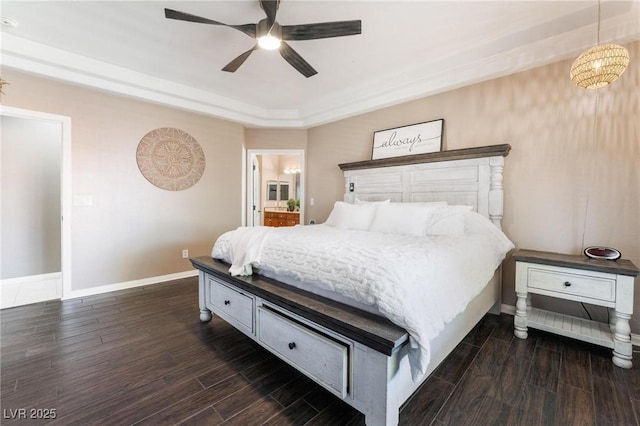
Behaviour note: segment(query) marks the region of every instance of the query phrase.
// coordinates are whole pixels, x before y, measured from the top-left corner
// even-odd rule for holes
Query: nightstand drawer
[[[559,268],[543,268],[531,267],[528,269],[527,282],[528,289],[538,289],[570,295],[594,299],[602,301],[615,301],[615,280],[607,278],[560,271]]]

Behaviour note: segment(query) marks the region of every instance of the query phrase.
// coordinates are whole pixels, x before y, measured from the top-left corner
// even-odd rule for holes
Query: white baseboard
[[[6,286],[19,285],[36,281],[43,281],[55,279],[60,279],[61,275],[61,272],[55,272],[51,273],[36,275],[27,276],[4,279],[0,280],[0,286]]]
[[[515,306],[511,305],[502,304],[501,307],[501,312],[504,313],[511,315],[515,315]],[[632,333],[631,334],[631,341],[632,345],[636,346],[640,346],[640,335]]]
[[[502,304],[501,307],[501,312],[504,313],[515,316],[515,306],[511,305]]]
[[[166,275],[147,278],[125,282],[106,285],[78,290],[72,290],[69,294],[65,294],[62,300],[65,300],[95,295],[109,292],[127,289],[142,286],[155,284],[168,281],[197,276],[199,271],[195,270],[190,270],[188,271],[180,272]]]
[[[0,280],[0,309],[4,309],[19,306],[51,300],[59,299],[62,292],[61,272],[54,272],[45,274],[26,276]]]

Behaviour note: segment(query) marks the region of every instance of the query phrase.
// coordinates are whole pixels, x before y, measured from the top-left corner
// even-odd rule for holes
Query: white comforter
[[[327,225],[299,226],[286,228],[242,227],[224,234],[216,241],[211,256],[233,264],[229,271],[235,275],[251,275],[253,267],[270,276],[276,276],[284,282],[296,281],[310,283],[322,289],[336,292],[362,303],[373,306],[394,323],[408,331],[411,342],[409,357],[413,378],[416,382],[423,376],[430,359],[430,342],[486,285],[508,252],[514,247],[511,241],[488,220],[474,212],[465,215],[465,235],[457,237],[423,237],[337,229]]]

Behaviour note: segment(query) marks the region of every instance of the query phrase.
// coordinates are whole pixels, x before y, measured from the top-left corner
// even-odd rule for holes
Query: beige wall
[[[0,145],[1,153],[1,224],[0,279],[5,279],[60,272],[61,268],[60,183],[61,177],[62,125],[58,123],[41,120],[2,116]]]
[[[604,245],[618,248],[624,255],[640,267],[640,61],[640,42],[628,46],[633,61],[619,81],[599,91],[587,91],[573,86],[568,76],[571,60],[448,92],[310,129],[308,135],[308,182],[306,196],[316,198],[315,206],[308,206],[308,215],[325,221],[336,199],[341,199],[344,191],[343,176],[337,164],[370,159],[373,131],[441,118],[445,118],[444,149],[451,149],[509,143],[513,148],[506,160],[504,172],[505,203],[504,230],[517,247],[577,254],[588,245]],[[504,270],[503,303],[515,305],[513,260],[509,259]],[[640,289],[636,294],[636,315],[632,320],[632,331],[640,333]],[[581,306],[563,301],[561,309],[582,315]],[[606,311],[594,307],[596,317],[606,318]]]
[[[249,128],[245,130],[245,145],[247,149],[307,149],[307,130],[303,129],[273,129]]]
[[[234,123],[36,77],[3,68],[1,76],[11,84],[4,87],[3,104],[15,107],[67,116],[72,119],[72,194],[92,195],[93,206],[73,206],[72,227],[72,289],[77,290],[191,270],[190,262],[181,258],[181,249],[189,249],[191,256],[208,255],[216,237],[224,231],[238,227],[241,222],[241,168],[244,127]],[[138,170],[136,159],[137,144],[145,134],[159,127],[176,127],[189,133],[200,143],[206,158],[206,168],[201,180],[189,189],[175,192],[159,189],[147,181]]]

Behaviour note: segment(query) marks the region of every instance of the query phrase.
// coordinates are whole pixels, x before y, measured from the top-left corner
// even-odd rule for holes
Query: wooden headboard
[[[475,211],[489,218],[500,229],[503,215],[503,171],[504,159],[512,147],[507,144],[445,151],[434,153],[341,164],[339,166],[345,175],[345,188],[344,201],[353,203],[357,199],[364,201],[379,201],[389,199],[394,202],[446,201],[450,204],[461,205],[471,205]]]

